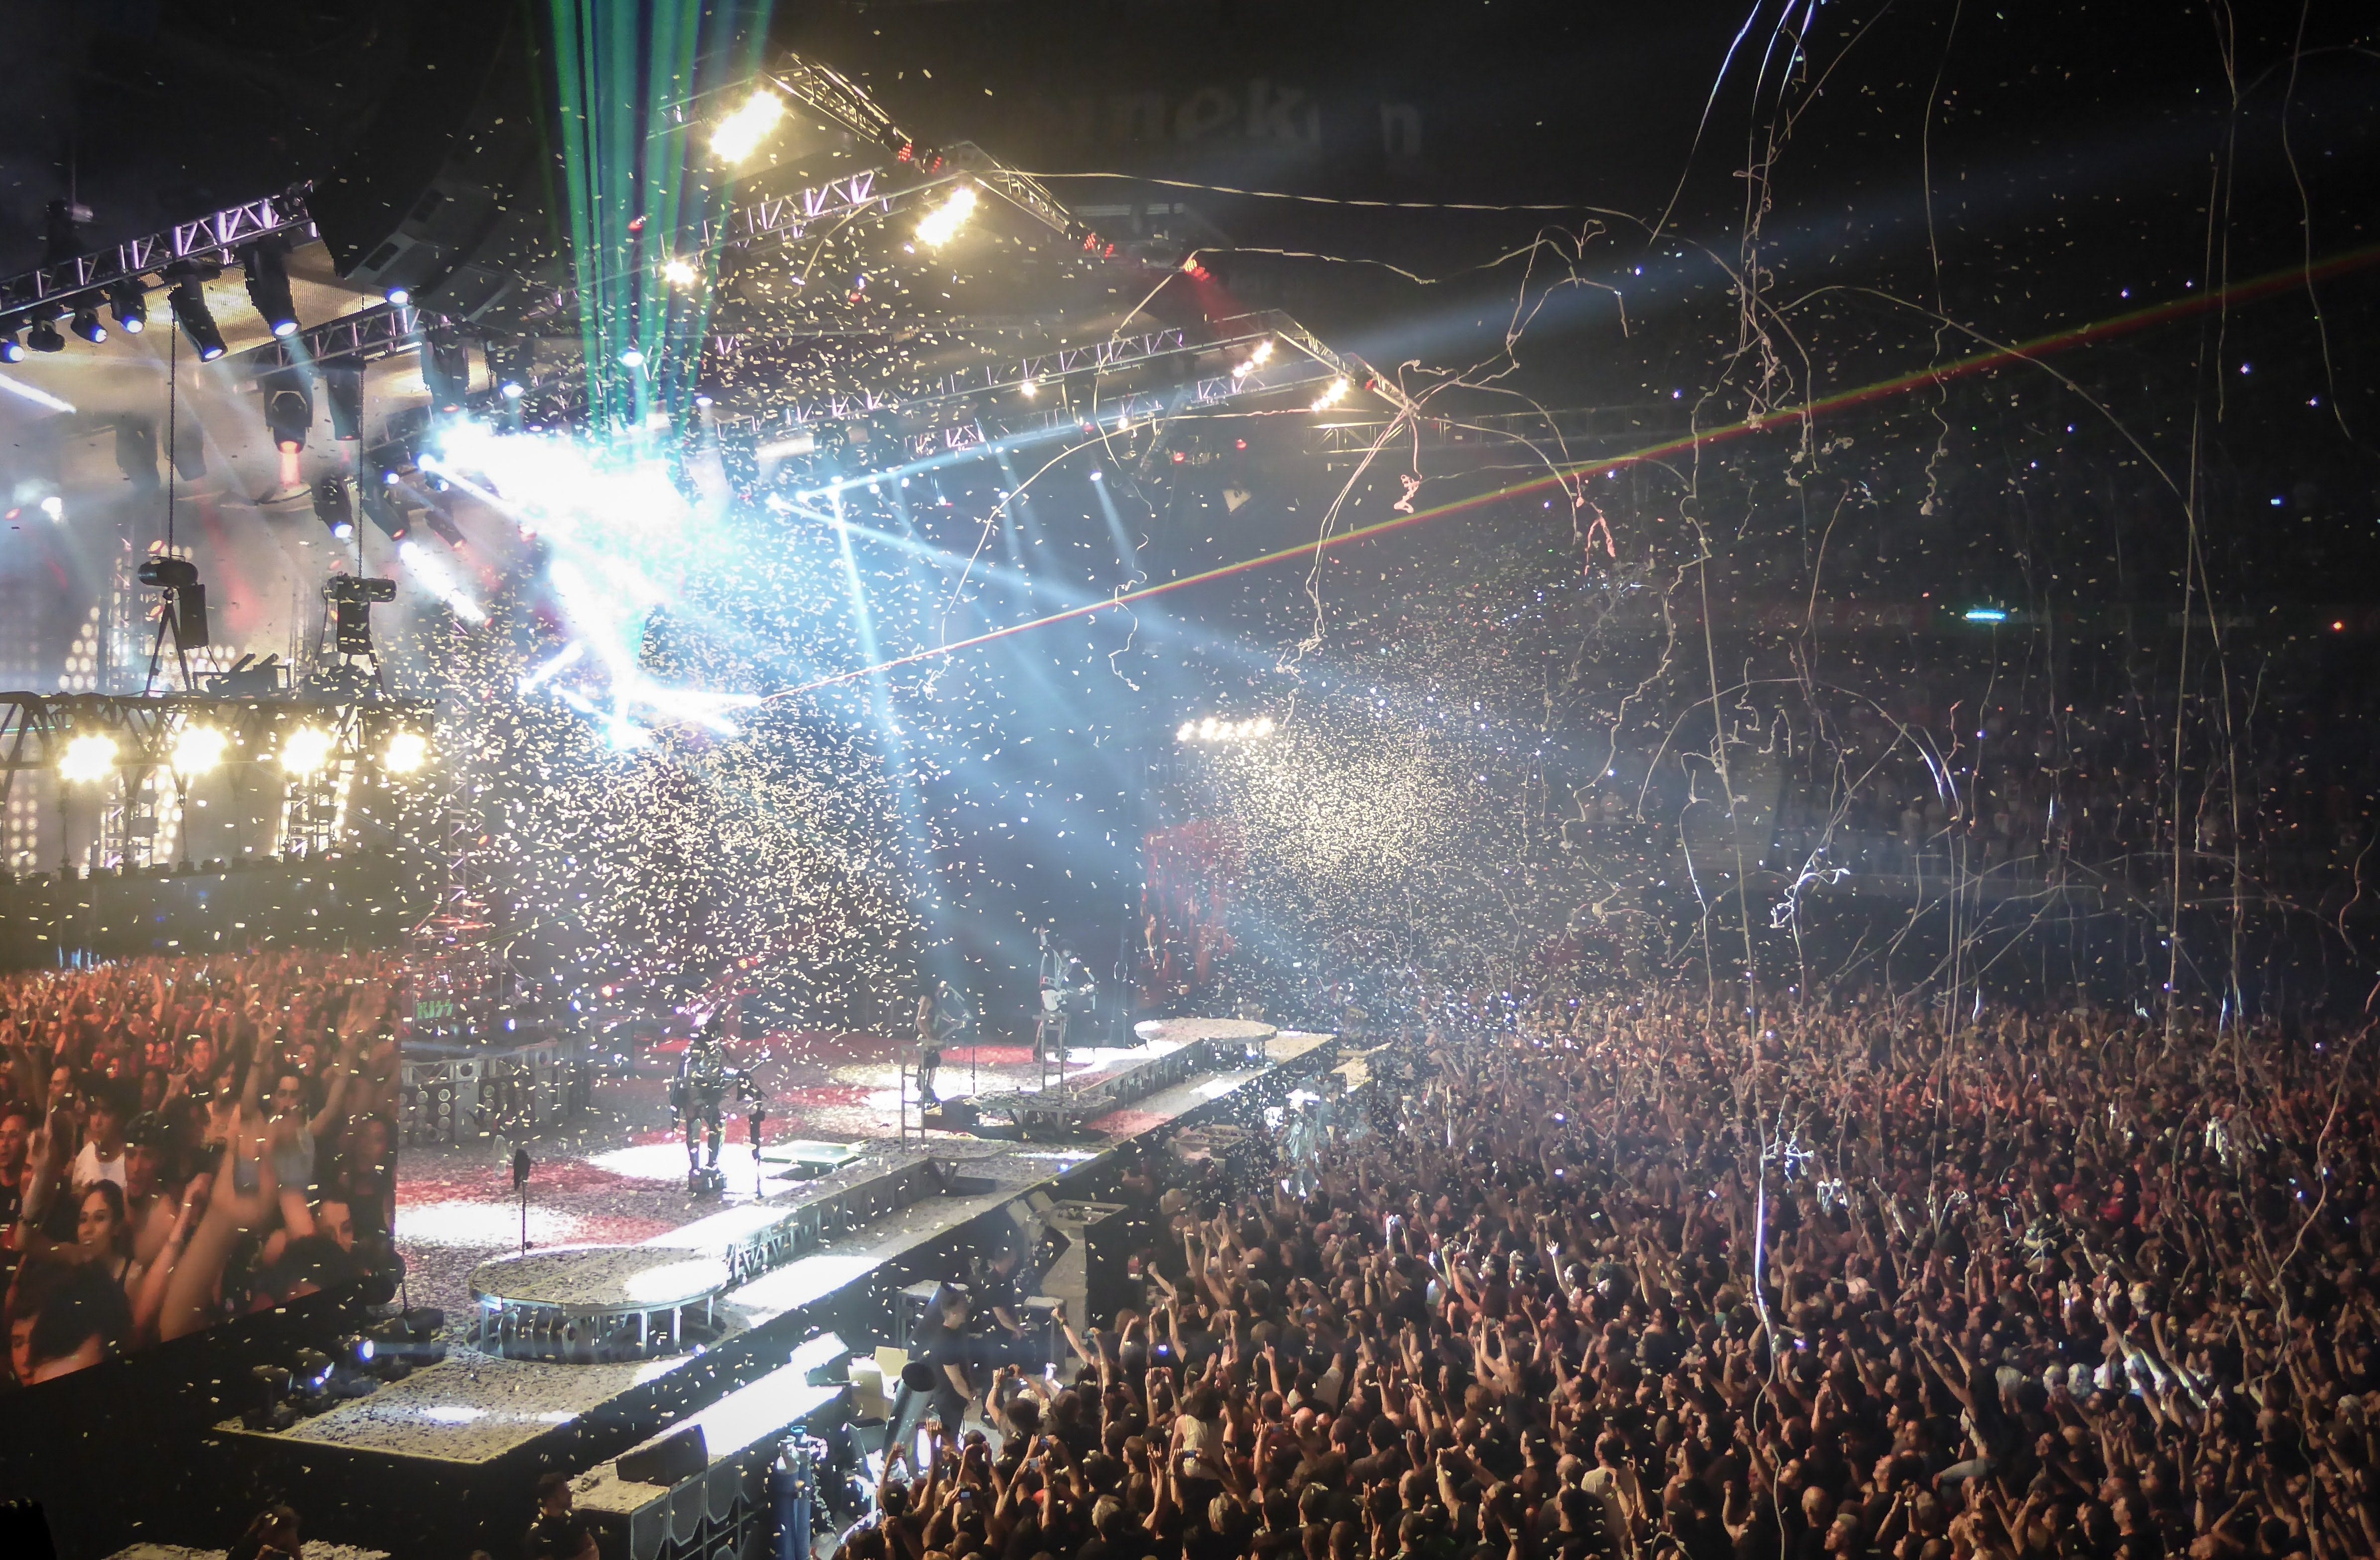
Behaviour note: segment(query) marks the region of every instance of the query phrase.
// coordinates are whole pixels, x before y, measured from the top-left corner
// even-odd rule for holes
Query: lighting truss
[[[706,249],[740,247],[770,237],[784,242],[797,242],[810,228],[821,224],[835,224],[880,203],[889,213],[892,197],[879,188],[882,171],[870,168],[783,196],[758,196],[735,205],[717,223],[705,222],[701,235]]]
[[[204,255],[230,263],[232,249],[277,236],[296,244],[317,236],[305,202],[304,185],[285,192],[244,203],[117,245],[0,280],[0,312],[18,312],[51,305],[116,281],[157,272],[176,261]]]
[[[942,151],[950,164],[972,175],[979,186],[1054,231],[1067,236],[1088,235],[1082,224],[1038,182],[997,162],[972,142],[961,141]]]
[[[427,730],[436,706],[429,700],[337,701],[300,698],[260,698],[199,694],[128,696],[86,694],[0,693],[0,798],[18,771],[55,770],[68,744],[79,736],[97,733],[114,739],[117,768],[136,771],[169,767],[174,747],[185,727],[201,723],[225,732],[224,766],[270,762],[277,752],[279,733],[304,726],[325,730],[334,741],[325,766],[367,759],[369,742],[385,727]]]
[[[382,304],[367,308],[241,354],[238,360],[243,369],[260,374],[310,361],[317,363],[345,357],[378,358],[415,348],[431,319],[410,304]]]
[[[823,118],[860,139],[897,151],[909,141],[881,107],[862,89],[836,71],[789,53],[778,64],[761,71],[759,77]],[[662,112],[668,129],[687,127],[707,116],[707,104],[730,94],[743,92],[751,83],[747,80],[710,90],[668,105]]]

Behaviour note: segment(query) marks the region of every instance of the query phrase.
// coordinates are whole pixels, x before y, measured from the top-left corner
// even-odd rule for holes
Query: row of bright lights
[[[1256,741],[1269,737],[1275,730],[1275,721],[1269,716],[1232,721],[1208,717],[1199,720],[1184,722],[1177,730],[1177,741],[1183,743],[1220,743]]]
[[[102,733],[85,733],[70,739],[60,759],[59,775],[67,783],[93,783],[104,780],[117,766],[121,750],[114,738]],[[169,761],[173,770],[186,777],[211,771],[222,764],[229,739],[221,730],[205,726],[189,726],[177,734]],[[333,734],[317,727],[299,727],[284,738],[276,761],[291,777],[305,778],[320,772],[331,760],[337,743]],[[381,756],[381,768],[391,774],[411,774],[422,768],[430,756],[428,740],[417,732],[400,731],[392,735]]]

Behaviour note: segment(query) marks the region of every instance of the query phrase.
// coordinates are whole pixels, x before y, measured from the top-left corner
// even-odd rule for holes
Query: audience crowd
[[[1584,1560],[1586,1555],[1723,1560],[2332,1560],[2380,1553],[2380,1312],[2374,1300],[2380,1100],[2360,1034],[2182,1028],[2096,1011],[1961,1020],[1854,1003],[1750,1021],[1655,998],[1566,1011],[1553,1032],[1408,1037],[1372,1053],[1377,1086],[1299,1111],[1203,1161],[1175,1155],[1127,1179],[1155,1210],[1141,1303],[1076,1344],[1081,1368],[1057,1377],[964,1364],[919,1456],[895,1448],[874,1517],[844,1538],[854,1560]]]
[[[391,1264],[395,1189],[397,955],[284,950],[210,959],[146,959],[0,977],[0,1270],[6,1276],[6,1383],[26,1386]]]

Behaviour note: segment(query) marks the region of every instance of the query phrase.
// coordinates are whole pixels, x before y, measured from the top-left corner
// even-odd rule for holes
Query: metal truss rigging
[[[138,771],[169,766],[176,741],[188,726],[203,723],[222,732],[225,739],[221,764],[270,762],[278,750],[280,734],[301,726],[319,728],[334,737],[331,760],[362,759],[369,741],[399,725],[425,731],[436,707],[429,700],[337,701],[299,696],[272,698],[201,694],[148,695],[52,695],[0,692],[0,777],[56,768],[74,738],[96,733],[115,743],[115,768]]]
[[[0,311],[18,312],[50,307],[115,282],[148,275],[179,260],[208,257],[229,263],[234,249],[271,236],[310,239],[316,236],[302,187],[231,207],[111,248],[61,260],[0,280]]]

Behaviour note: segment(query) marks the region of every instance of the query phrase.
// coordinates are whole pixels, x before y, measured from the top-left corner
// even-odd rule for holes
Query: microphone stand
[[[527,1230],[527,1189],[533,1163],[525,1146],[516,1145],[511,1163],[512,1177],[519,1203],[520,1227],[520,1250],[524,1255],[530,1245]]]

